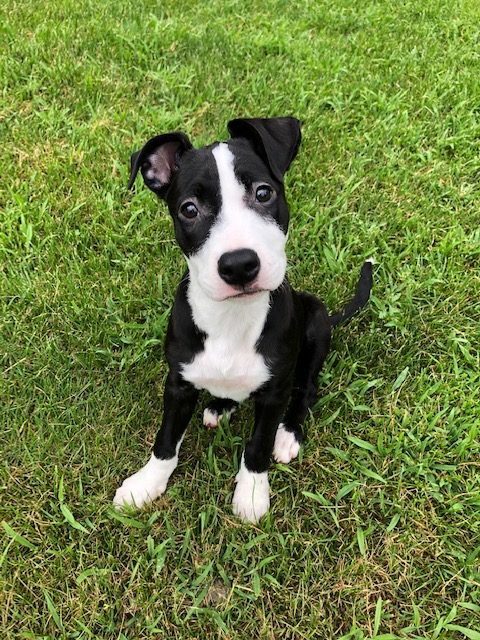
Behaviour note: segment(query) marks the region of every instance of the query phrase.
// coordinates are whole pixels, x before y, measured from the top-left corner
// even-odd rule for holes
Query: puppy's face
[[[132,156],[131,185],[140,167],[146,184],[166,201],[174,223],[176,238],[187,259],[191,276],[207,297],[218,301],[252,295],[261,291],[273,291],[281,285],[285,276],[286,264],[285,246],[289,217],[283,186],[283,175],[296,153],[300,140],[299,122],[292,118],[277,118],[264,120],[236,120],[228,124],[232,137],[227,143],[215,143],[198,150],[193,149],[184,134],[168,134],[151,139],[140,152]]]

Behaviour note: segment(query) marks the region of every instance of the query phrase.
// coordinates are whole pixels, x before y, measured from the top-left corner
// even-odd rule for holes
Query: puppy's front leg
[[[270,503],[269,493],[268,470],[273,449],[277,428],[283,417],[286,407],[285,395],[288,402],[288,392],[282,397],[279,393],[276,400],[263,396],[256,399],[255,406],[255,422],[254,431],[251,439],[247,444],[243,453],[240,468],[236,478],[236,486],[233,498],[233,512],[244,521],[255,523],[268,511]]]
[[[167,483],[178,462],[178,454],[183,437],[194,410],[198,396],[198,391],[189,383],[183,380],[178,373],[170,373],[167,378],[164,395],[164,410],[161,428],[157,434],[151,457],[148,463],[136,473],[126,479],[116,492],[113,502],[115,506],[120,507],[127,505],[139,508],[163,494],[166,489]]]

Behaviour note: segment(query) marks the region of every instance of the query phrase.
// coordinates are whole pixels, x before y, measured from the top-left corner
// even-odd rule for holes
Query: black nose
[[[218,262],[218,271],[221,278],[227,283],[231,285],[239,285],[243,286],[253,281],[259,272],[260,268],[260,261],[256,252],[250,249],[242,249],[222,254]]]

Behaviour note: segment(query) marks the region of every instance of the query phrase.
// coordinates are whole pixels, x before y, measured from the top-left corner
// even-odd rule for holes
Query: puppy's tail
[[[374,263],[374,259],[369,259],[364,262],[361,270],[355,293],[353,299],[344,306],[342,310],[330,316],[331,325],[334,327],[349,321],[355,314],[365,306],[368,301],[373,284],[372,269]]]

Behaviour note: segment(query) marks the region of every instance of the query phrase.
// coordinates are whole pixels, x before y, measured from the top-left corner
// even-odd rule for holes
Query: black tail
[[[365,306],[368,301],[372,287],[373,281],[372,274],[373,260],[367,260],[363,265],[361,269],[360,276],[353,299],[345,305],[341,311],[330,316],[331,324],[334,327],[344,323],[351,319],[354,315],[357,312]]]

